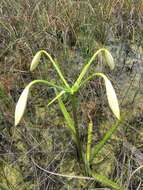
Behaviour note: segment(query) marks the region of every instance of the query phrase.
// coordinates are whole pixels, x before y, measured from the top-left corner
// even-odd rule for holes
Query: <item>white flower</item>
[[[40,51],[38,52],[37,52],[33,59],[31,63],[30,70],[31,71],[32,71],[36,68],[39,63],[41,55],[41,51]]]
[[[28,85],[23,91],[16,105],[15,114],[15,125],[16,127],[19,123],[24,113],[27,103],[28,96],[30,88],[30,85]]]

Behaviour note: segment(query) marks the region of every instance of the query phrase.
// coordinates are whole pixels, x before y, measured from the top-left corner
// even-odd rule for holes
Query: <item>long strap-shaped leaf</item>
[[[92,175],[95,179],[96,180],[102,183],[103,184],[113,188],[113,189],[118,190],[124,190],[126,189],[122,187],[118,185],[118,184],[104,176],[96,173],[92,172]]]
[[[48,106],[49,106],[58,99],[66,92],[64,90],[62,91],[58,94],[57,93],[56,97],[51,100],[48,104]]]
[[[90,120],[88,127],[88,131],[87,142],[86,155],[87,162],[89,163],[91,154],[91,147],[92,137],[93,123],[91,119]]]
[[[58,66],[49,53],[44,50],[40,50],[42,51],[37,52],[33,59],[31,64],[30,69],[32,71],[36,68],[40,61],[41,56],[42,52],[44,54],[49,58],[58,74],[63,82],[64,82],[65,86],[69,89],[70,88],[69,85],[65,79],[61,71]]]
[[[61,98],[59,96],[58,100],[60,108],[62,112],[67,123],[67,125],[72,135],[73,139],[77,145],[76,134],[75,127],[74,126],[74,122],[67,110]]]
[[[113,133],[117,130],[118,127],[121,122],[122,121],[118,121],[112,126],[111,127],[106,133],[103,138],[98,144],[93,147],[92,152],[92,153],[90,161],[92,164],[92,162],[96,156],[99,152],[100,151],[101,151],[104,146],[111,137]]]

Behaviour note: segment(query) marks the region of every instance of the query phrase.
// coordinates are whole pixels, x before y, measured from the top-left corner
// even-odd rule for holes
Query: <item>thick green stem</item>
[[[82,151],[80,139],[79,130],[78,126],[77,111],[76,100],[76,96],[74,93],[71,97],[72,108],[73,116],[74,123],[75,127],[76,134],[77,148],[77,154],[80,161],[83,160]]]

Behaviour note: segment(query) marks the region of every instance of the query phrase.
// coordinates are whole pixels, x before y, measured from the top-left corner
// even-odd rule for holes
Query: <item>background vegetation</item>
[[[7,188],[11,190],[44,190],[48,189],[52,190],[67,189],[98,189],[105,188],[102,184],[89,180],[69,179],[47,173],[36,166],[36,163],[46,170],[67,175],[81,175],[80,170],[75,157],[75,148],[73,143],[66,128],[62,114],[56,103],[47,109],[48,100],[53,97],[53,90],[37,86],[31,93],[26,113],[21,123],[18,127],[14,127],[14,112],[16,103],[24,87],[33,79],[48,79],[52,77],[56,82],[57,77],[50,64],[46,59],[42,59],[43,64],[40,65],[38,69],[31,73],[29,69],[32,58],[38,50],[44,49],[57,59],[69,83],[72,83],[77,77],[83,66],[96,50],[102,47],[108,48],[111,52],[115,60],[116,68],[112,73],[104,66],[103,61],[100,56],[95,62],[99,65],[92,67],[97,71],[102,71],[106,72],[113,83],[117,93],[124,122],[119,126],[118,130],[96,159],[94,169],[99,173],[107,176],[130,190],[143,190],[143,177],[142,173],[143,157],[143,49],[143,0],[89,0],[85,1],[59,0],[1,0],[0,3],[0,189]],[[85,140],[87,130],[83,130],[87,125],[89,112],[92,117],[94,128],[93,134],[95,138],[93,143],[96,144],[115,121],[107,105],[105,90],[100,80],[91,81],[88,86],[79,92],[80,96],[79,102],[78,115],[81,125],[82,132],[81,137]],[[66,105],[70,103],[67,100]]]

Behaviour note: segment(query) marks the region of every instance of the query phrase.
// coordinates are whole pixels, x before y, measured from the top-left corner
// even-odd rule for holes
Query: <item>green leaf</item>
[[[104,53],[106,61],[111,70],[113,70],[115,66],[113,57],[112,56],[110,52],[106,49],[104,49]]]
[[[76,135],[75,137],[76,132],[75,129],[74,122],[67,110],[61,98],[58,98],[59,105],[62,112],[67,123],[67,125],[70,131],[75,142],[77,143],[76,140]]]
[[[118,185],[118,184],[104,176],[99,174],[95,173],[92,172],[92,175],[95,179],[96,180],[102,183],[103,184],[113,188],[113,189],[118,190],[126,190],[124,188]]]
[[[109,105],[112,111],[117,118],[118,119],[120,120],[120,111],[117,97],[114,89],[109,79],[102,73],[96,73],[97,76],[101,76],[104,80],[106,89],[106,93]]]
[[[64,90],[62,91],[53,99],[48,103],[48,107],[49,106],[58,99],[66,92]]]
[[[122,121],[117,120],[117,122],[111,126],[105,134],[103,138],[104,139],[102,139],[98,142],[99,143],[95,145],[92,149],[92,153],[90,161],[92,164],[92,162],[96,156],[99,152],[100,151],[101,151],[104,146],[111,137],[113,133],[117,130],[119,125],[121,122]]]
[[[41,55],[42,52],[40,51],[38,52],[37,52],[33,59],[31,63],[30,70],[31,71],[33,71],[38,65],[40,61]]]
[[[88,127],[88,132],[87,143],[86,156],[87,161],[89,164],[91,152],[91,147],[92,137],[93,123],[91,119],[90,120]]]
[[[0,183],[0,190],[9,190],[9,188],[4,185]]]

